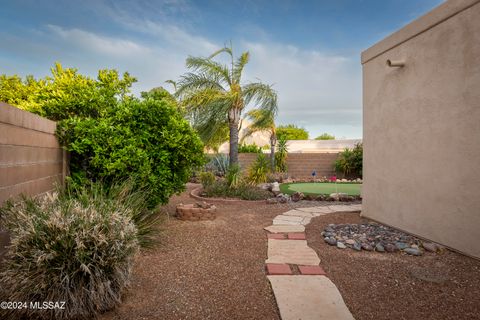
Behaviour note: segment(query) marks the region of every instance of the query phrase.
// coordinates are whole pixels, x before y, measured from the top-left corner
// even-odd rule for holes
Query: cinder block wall
[[[445,245],[470,255],[480,258],[480,27],[480,0],[452,0],[445,2],[429,13],[406,26],[362,53],[363,75],[364,119],[363,207],[362,214],[373,219]],[[387,59],[404,61],[404,67],[387,67]]]
[[[66,153],[60,146],[55,136],[56,123],[31,113],[19,109],[4,103],[0,102],[0,206],[6,200],[23,194],[31,196],[41,194],[53,189],[56,183],[63,183],[68,170]],[[0,224],[0,262],[5,254],[5,247],[10,241],[8,233],[2,229]]]
[[[287,158],[288,174],[292,177],[299,179],[310,178],[313,171],[315,170],[318,178],[324,176],[328,177],[334,175],[334,163],[339,153],[289,153]],[[251,153],[241,153],[239,156],[239,161],[242,168],[247,169],[251,166],[258,155]],[[268,157],[271,155],[267,154],[265,155]]]
[[[0,204],[10,197],[14,197],[20,194],[31,195],[37,195],[53,189],[56,183],[62,183],[67,173],[67,163],[66,154],[59,144],[55,136],[56,123],[47,119],[0,102]]]

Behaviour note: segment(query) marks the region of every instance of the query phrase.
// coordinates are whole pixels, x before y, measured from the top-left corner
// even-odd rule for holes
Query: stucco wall
[[[364,152],[363,215],[445,245],[475,257],[480,257],[480,6],[479,0],[451,0],[441,5],[429,13],[362,53],[364,96]],[[401,68],[387,67],[386,59],[405,60],[405,66]]]

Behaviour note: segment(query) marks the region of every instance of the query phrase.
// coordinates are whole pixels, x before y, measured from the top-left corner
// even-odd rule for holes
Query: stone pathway
[[[305,226],[310,222],[312,218],[336,212],[356,212],[361,211],[361,205],[336,205],[302,208],[297,208],[276,216],[273,220],[272,225],[264,228],[268,232],[268,250],[266,263],[267,277],[270,282],[283,320],[335,319],[346,320],[354,319],[344,302],[336,286],[327,278],[323,269],[319,266],[320,260],[314,250],[308,247],[305,235]],[[292,270],[298,270],[299,275],[294,275]]]

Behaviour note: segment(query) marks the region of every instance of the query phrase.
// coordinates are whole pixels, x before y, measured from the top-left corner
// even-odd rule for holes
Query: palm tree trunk
[[[271,172],[274,173],[275,173],[275,152],[276,140],[276,136],[273,132],[270,137],[271,149],[270,159],[271,163]]]
[[[239,133],[239,129],[240,111],[234,108],[229,111],[229,122],[230,142],[229,140],[230,147],[229,154],[230,158],[229,163],[230,166],[238,164],[238,151]]]

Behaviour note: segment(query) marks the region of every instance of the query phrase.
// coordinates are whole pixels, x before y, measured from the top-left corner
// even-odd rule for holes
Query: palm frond
[[[218,79],[229,85],[232,83],[230,73],[228,67],[219,63],[208,58],[198,57],[193,57],[189,56],[186,61],[186,66],[194,72],[198,72],[206,74]]]
[[[182,97],[186,95],[190,92],[200,91],[204,90],[209,89],[220,91],[225,91],[218,78],[214,75],[206,73],[197,73],[189,72],[182,76],[181,77],[177,84],[177,89],[175,95],[178,97]]]
[[[250,52],[246,51],[238,58],[233,67],[232,74],[232,80],[237,83],[240,83],[242,73],[245,66],[249,61],[249,53]]]
[[[254,103],[254,108],[263,110],[268,113],[271,113],[274,118],[277,113],[278,109],[277,104],[277,95],[274,89],[269,85],[261,83],[250,83],[242,87],[243,94],[245,106],[251,103]]]

